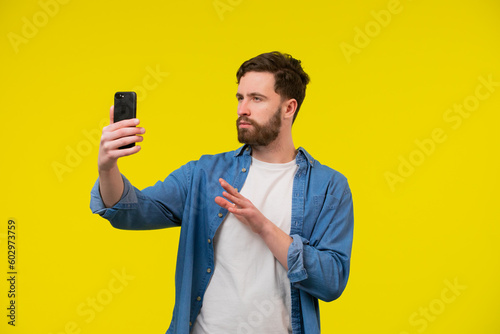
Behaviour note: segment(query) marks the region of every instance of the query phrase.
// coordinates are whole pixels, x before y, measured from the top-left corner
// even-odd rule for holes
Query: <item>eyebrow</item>
[[[260,93],[256,92],[252,92],[252,93],[247,94],[247,96],[253,97],[257,97],[266,98],[268,97]],[[237,99],[239,97],[243,97],[243,94],[237,93],[236,94]]]

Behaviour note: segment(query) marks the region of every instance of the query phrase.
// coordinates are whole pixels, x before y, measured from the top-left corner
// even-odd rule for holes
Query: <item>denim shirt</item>
[[[119,229],[140,230],[181,226],[175,278],[175,303],[172,320],[167,333],[185,334],[189,333],[203,304],[203,297],[213,273],[214,265],[214,249],[212,240],[219,226],[229,211],[215,204],[214,198],[221,195],[223,190],[217,179],[223,178],[236,188],[241,190],[251,165],[251,148],[246,145],[235,151],[212,155],[204,155],[197,161],[191,161],[173,172],[163,181],[159,181],[153,186],[138,191],[123,175],[124,189],[121,200],[111,208],[105,208],[99,190],[99,179],[95,184],[91,192],[90,210],[109,220],[112,226]],[[296,158],[298,169],[294,177],[292,201],[291,228],[290,236],[294,239],[287,252],[288,275],[291,286],[291,321],[294,334],[307,334],[320,333],[320,320],[318,300],[331,301],[339,297],[345,288],[349,273],[353,231],[353,208],[351,192],[346,179],[343,175],[313,159],[303,148],[299,148]]]

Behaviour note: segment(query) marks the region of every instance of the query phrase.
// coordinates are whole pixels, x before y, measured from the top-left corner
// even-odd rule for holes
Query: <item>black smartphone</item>
[[[116,92],[114,96],[114,122],[116,122],[127,119],[136,118],[137,96],[135,92]],[[124,146],[118,148],[119,149],[130,148],[136,145],[132,143]]]

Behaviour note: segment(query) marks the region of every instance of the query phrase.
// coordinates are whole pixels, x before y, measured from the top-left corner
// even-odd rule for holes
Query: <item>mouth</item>
[[[238,127],[241,128],[248,128],[252,126],[252,124],[244,121],[240,121],[238,124]]]

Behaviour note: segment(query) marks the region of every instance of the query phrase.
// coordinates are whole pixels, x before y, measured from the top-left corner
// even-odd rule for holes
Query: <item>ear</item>
[[[285,101],[284,100],[283,107],[285,109],[283,115],[285,119],[288,119],[293,120],[294,115],[297,108],[297,101],[294,99],[290,99]]]

